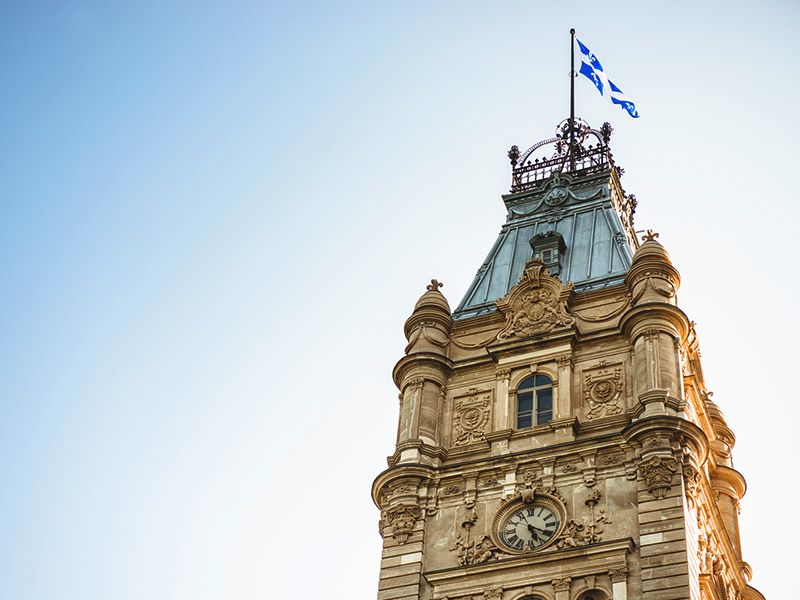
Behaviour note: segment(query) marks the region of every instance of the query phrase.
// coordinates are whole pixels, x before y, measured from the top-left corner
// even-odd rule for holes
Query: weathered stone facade
[[[634,239],[633,258],[622,280],[615,284],[582,290],[551,275],[544,261],[534,258],[526,262],[522,275],[493,309],[455,319],[435,279],[417,303],[404,328],[408,344],[392,375],[401,393],[397,444],[388,469],[377,477],[371,494],[381,511],[380,530],[384,540],[378,600],[573,600],[706,600],[763,599],[748,583],[752,571],[743,559],[738,532],[739,501],[745,490],[744,478],[731,466],[732,434],[705,384],[694,325],[676,305],[680,278],[666,251],[651,233],[640,243]],[[552,414],[546,423],[518,429],[518,387],[534,373],[552,380]],[[515,549],[503,535],[515,536],[514,516],[520,509],[529,540]],[[544,533],[528,508],[558,523]],[[616,173],[611,169],[590,176],[605,179],[609,188],[619,187]],[[605,195],[610,214],[625,219],[612,195]],[[514,207],[520,203],[511,194],[505,202]]]

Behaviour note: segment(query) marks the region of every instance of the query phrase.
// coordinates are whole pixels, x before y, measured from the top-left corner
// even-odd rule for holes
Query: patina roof
[[[507,218],[494,245],[453,315],[457,320],[496,310],[495,299],[504,297],[519,280],[526,264],[533,256],[532,239],[538,249],[543,240],[561,238],[557,264],[551,269],[564,283],[572,282],[578,292],[622,283],[638,244],[633,229],[634,197],[626,195],[618,182],[623,170],[615,166],[608,147],[611,129],[606,123],[599,132],[578,121],[575,132],[575,143],[571,150],[569,124],[560,126],[556,137],[537,144],[521,155],[515,146],[509,153],[512,163],[512,190],[502,198],[507,208]],[[539,160],[532,156],[541,148],[552,149],[556,149],[552,157]]]

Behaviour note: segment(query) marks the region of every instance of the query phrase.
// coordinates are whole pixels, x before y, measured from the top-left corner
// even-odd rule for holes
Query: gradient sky
[[[377,591],[380,540],[369,486],[393,452],[398,406],[390,371],[404,350],[403,324],[432,276],[455,308],[504,223],[503,195],[511,185],[507,149],[549,138],[568,113],[569,28],[598,55],[610,76],[638,105],[638,121],[603,100],[585,78],[577,82],[577,113],[596,127],[612,122],[614,159],[625,168],[623,187],[639,199],[636,227],[656,229],[682,275],[681,307],[698,325],[706,378],[738,439],[733,458],[749,484],[741,515],[744,555],[755,571],[753,584],[770,599],[790,597],[800,529],[793,505],[800,490],[794,467],[799,410],[792,378],[799,331],[797,121],[800,6],[795,2],[460,2],[187,2],[181,3],[3,2],[0,15],[0,598],[27,600],[375,599]]]

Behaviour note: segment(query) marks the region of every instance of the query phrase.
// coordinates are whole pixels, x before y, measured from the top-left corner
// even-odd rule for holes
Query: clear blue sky
[[[798,334],[797,167],[800,4],[793,2],[457,2],[142,3],[6,2],[0,6],[0,541],[0,597],[19,600],[375,598],[380,542],[369,487],[393,450],[398,408],[390,370],[403,351],[402,325],[431,277],[441,279],[451,306],[457,305],[505,219],[500,196],[511,184],[507,148],[548,138],[568,112],[569,27],[599,56],[611,77],[638,105],[638,121],[602,100],[586,79],[577,81],[577,113],[595,126],[611,121],[615,159],[626,170],[622,185],[639,199],[636,227],[656,229],[682,275],[681,306],[697,324],[708,382],[737,436],[735,462],[750,484],[742,509],[744,555],[756,571],[753,584],[770,598],[788,597],[800,528],[785,507],[800,491],[793,469],[795,428],[800,412],[790,383]]]

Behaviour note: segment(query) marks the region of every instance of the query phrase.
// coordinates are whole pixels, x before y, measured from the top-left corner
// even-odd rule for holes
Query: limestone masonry
[[[694,325],[676,305],[681,276],[651,231],[639,241],[632,226],[636,200],[620,188],[621,169],[614,165],[608,146],[612,128],[592,129],[582,122],[565,121],[555,136],[522,153],[512,147],[512,191],[503,198],[509,214],[498,239],[455,312],[433,279],[404,326],[408,344],[392,375],[401,393],[396,450],[373,485],[372,496],[381,513],[382,555],[378,600],[671,600],[763,600],[763,596],[748,584],[752,570],[743,557],[738,528],[739,502],[747,486],[731,462],[734,437],[704,380]],[[542,151],[554,151],[550,157],[535,158]]]

